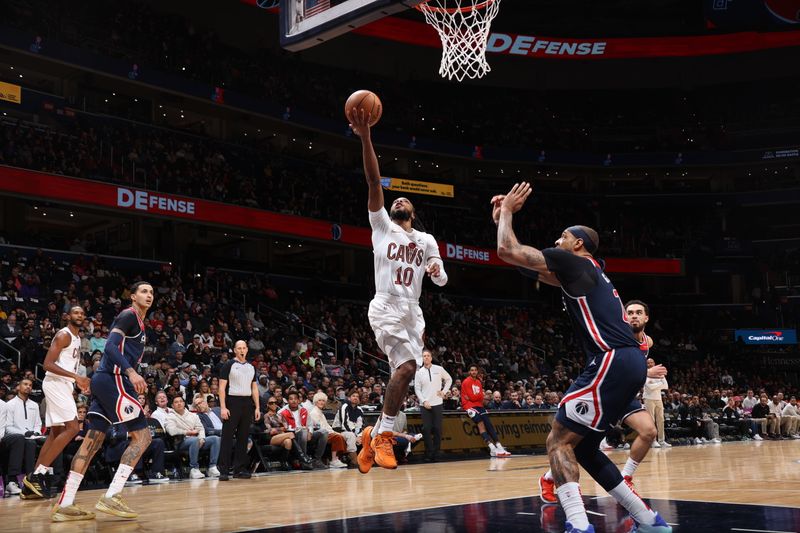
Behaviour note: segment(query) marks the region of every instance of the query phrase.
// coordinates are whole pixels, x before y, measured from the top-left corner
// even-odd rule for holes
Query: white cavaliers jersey
[[[70,372],[77,373],[78,366],[80,361],[80,353],[81,341],[79,337],[72,334],[68,327],[60,329],[59,333],[64,331],[71,337],[71,342],[66,348],[62,349],[55,363],[58,367]],[[58,375],[50,372],[46,372],[45,377],[74,382],[74,379]]]
[[[383,294],[417,301],[420,296],[423,280],[426,275],[426,266],[431,259],[441,259],[437,243],[432,235],[412,229],[409,233],[391,220],[385,208],[375,212],[369,212],[369,218],[372,229],[372,239],[374,259],[376,294]]]

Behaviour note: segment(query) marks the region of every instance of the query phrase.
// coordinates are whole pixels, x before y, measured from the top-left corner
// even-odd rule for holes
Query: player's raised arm
[[[522,245],[515,236],[513,229],[512,220],[513,214],[520,210],[533,190],[528,182],[523,182],[514,185],[510,192],[501,199],[493,198],[493,203],[499,203],[499,208],[495,207],[498,215],[497,252],[499,257],[507,263],[526,268],[542,273],[549,273],[545,259],[541,251],[531,246]]]
[[[371,141],[370,126],[371,115],[366,113],[363,109],[358,109],[354,108],[348,111],[347,116],[350,121],[350,125],[354,133],[359,136],[362,142],[362,152],[365,175],[369,187],[368,202],[368,207],[369,211],[374,212],[384,209],[384,199],[378,160]]]

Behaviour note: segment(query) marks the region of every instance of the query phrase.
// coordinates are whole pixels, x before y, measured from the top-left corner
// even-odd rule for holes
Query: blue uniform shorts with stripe
[[[147,420],[137,398],[137,394],[133,386],[126,376],[104,372],[95,372],[91,380],[91,391],[93,399],[86,416],[90,418],[90,428],[104,432],[112,424],[124,423],[129,433],[134,431],[143,429],[147,427]]]
[[[571,386],[561,401],[555,419],[570,430],[581,435],[586,435],[590,432],[604,432],[628,413],[632,403],[643,386],[646,379],[646,362],[638,347],[625,347],[598,354],[591,354],[587,365],[584,370]]]

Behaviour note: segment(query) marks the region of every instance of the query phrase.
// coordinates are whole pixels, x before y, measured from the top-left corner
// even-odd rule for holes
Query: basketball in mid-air
[[[368,90],[359,90],[350,95],[345,104],[345,117],[354,108],[364,111],[367,115],[371,114],[369,126],[374,126],[380,119],[382,115],[382,103],[376,94]]]

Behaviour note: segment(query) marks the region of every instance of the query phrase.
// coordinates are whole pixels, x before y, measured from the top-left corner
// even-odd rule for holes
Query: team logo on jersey
[[[418,266],[422,266],[424,251],[422,248],[418,248],[415,243],[410,243],[407,245],[390,242],[387,248],[387,258],[394,261],[404,262],[410,265],[415,264]]]
[[[576,404],[575,409],[576,413],[580,415],[585,415],[589,412],[589,407],[587,403],[585,402],[580,402]]]
[[[134,406],[132,405],[126,405],[124,408],[124,412],[129,415],[133,413],[135,410]]]

